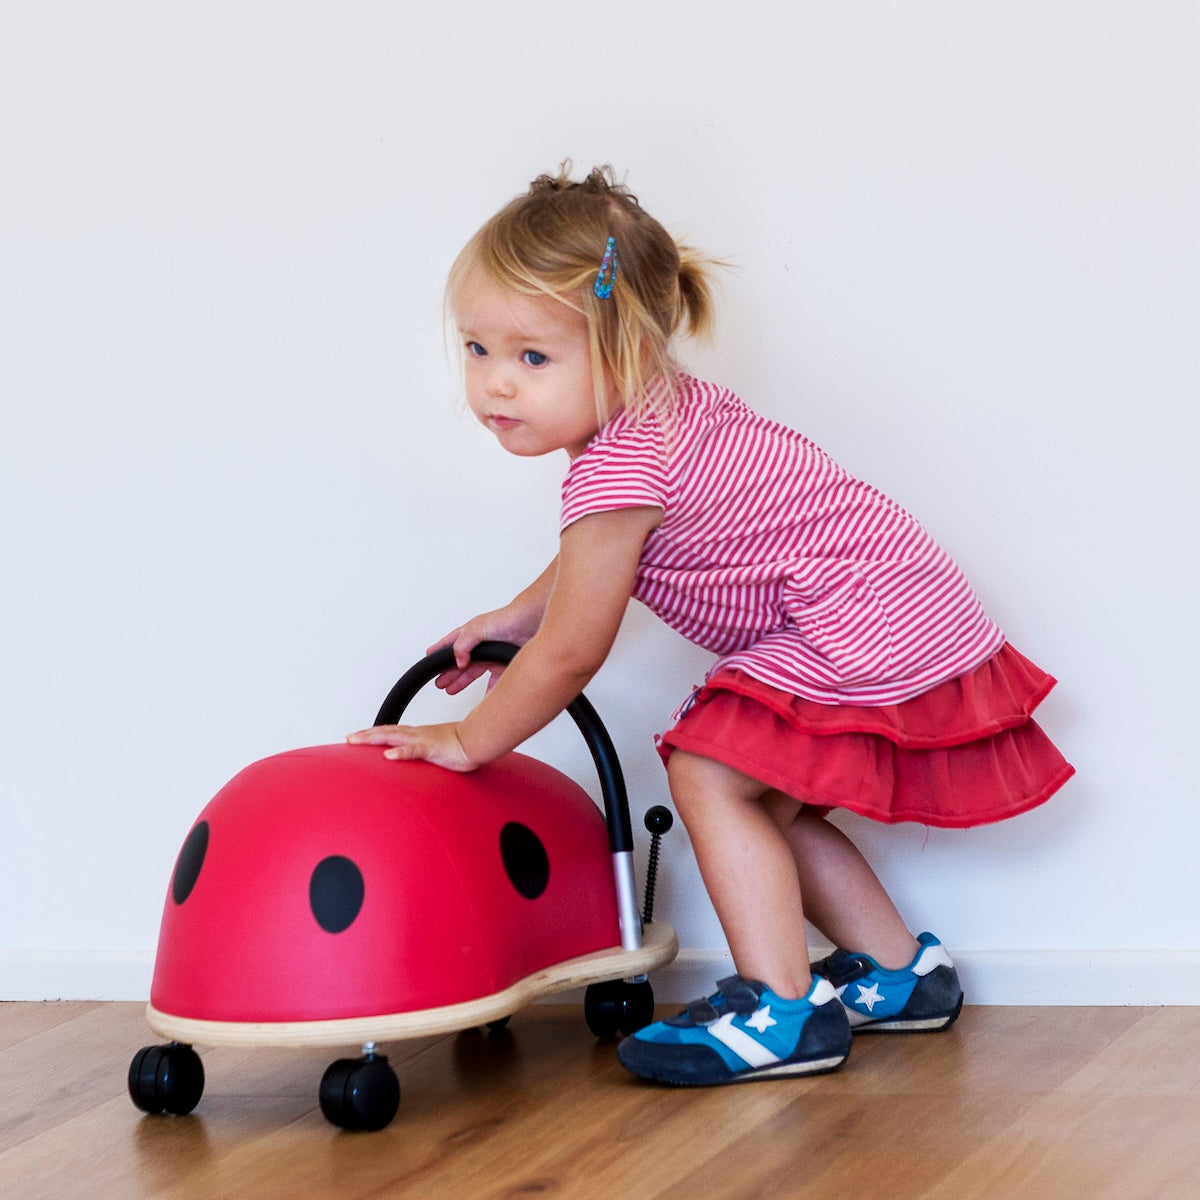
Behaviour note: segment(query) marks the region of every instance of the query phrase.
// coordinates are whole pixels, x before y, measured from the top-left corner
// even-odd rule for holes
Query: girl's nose
[[[489,372],[486,384],[488,395],[500,398],[511,398],[515,393],[515,388],[511,375],[506,367],[498,365]]]

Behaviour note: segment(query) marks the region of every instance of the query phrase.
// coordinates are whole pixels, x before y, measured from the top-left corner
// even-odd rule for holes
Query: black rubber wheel
[[[505,1017],[493,1020],[486,1023],[486,1027],[490,1033],[495,1034],[506,1030],[511,1020],[510,1015]]]
[[[188,1045],[174,1044],[144,1047],[133,1057],[128,1074],[128,1089],[134,1105],[142,1111],[155,1115],[166,1112],[176,1115],[185,1115],[195,1108],[202,1096],[205,1080],[202,1063],[195,1051]]]
[[[319,1099],[322,1114],[334,1125],[350,1131],[379,1131],[390,1123],[398,1110],[400,1099],[399,1080],[384,1056],[371,1056],[365,1058],[336,1060],[326,1071],[320,1084]]]
[[[620,981],[605,981],[589,985],[585,991],[584,1008],[585,1019],[589,1029],[598,1039],[612,1039],[620,1030],[620,1006],[622,985]]]
[[[651,1023],[654,1013],[654,997],[652,988],[649,982],[644,980],[635,983],[623,982],[619,985],[620,991],[617,1001],[617,1019],[620,1032],[626,1036],[631,1035]]]

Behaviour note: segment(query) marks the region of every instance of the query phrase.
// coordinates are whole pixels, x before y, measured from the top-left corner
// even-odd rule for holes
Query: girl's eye
[[[474,341],[469,341],[465,343],[465,348],[468,355],[474,357],[484,357],[487,353],[486,349],[479,343]]]
[[[543,365],[548,361],[548,357],[544,354],[533,350],[528,350],[523,353],[522,358],[526,365],[537,367]]]

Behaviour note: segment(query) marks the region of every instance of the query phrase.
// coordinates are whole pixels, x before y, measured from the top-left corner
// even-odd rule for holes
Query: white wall
[[[280,749],[334,739],[368,721],[394,676],[459,619],[506,599],[552,555],[560,461],[511,461],[459,415],[439,328],[440,283],[456,248],[492,210],[562,158],[616,163],[656,216],[732,262],[718,343],[690,362],[808,434],[915,511],[961,561],[1013,641],[1063,680],[1042,715],[1080,775],[1045,809],[1004,825],[959,833],[851,821],[916,928],[935,927],[957,952],[977,1001],[1188,1002],[1200,980],[1195,680],[1197,351],[1197,20],[1192,3],[713,3],[508,4],[47,2],[13,8],[0,38],[0,570],[0,855],[0,997],[146,995],[162,900],[179,842],[210,794],[244,764]],[[635,610],[591,694],[622,748],[638,812],[667,796],[650,740],[709,660]],[[679,929],[686,952],[661,988],[676,1000],[710,980],[724,946],[680,830],[667,841],[660,910]],[[587,781],[587,759],[569,727],[542,735],[533,749]]]

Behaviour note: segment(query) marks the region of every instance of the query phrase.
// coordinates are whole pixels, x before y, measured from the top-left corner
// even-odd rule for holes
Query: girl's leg
[[[717,913],[738,970],[743,977],[762,981],[781,998],[794,999],[806,995],[812,985],[800,882],[794,850],[783,830],[762,802],[771,791],[765,785],[724,764],[676,749],[669,759],[668,772],[673,801],[688,831],[707,891]]]
[[[668,762],[672,796],[688,830],[704,881],[724,929],[740,978],[720,980],[717,991],[668,1020],[653,1023],[625,1038],[617,1049],[620,1062],[635,1075],[671,1084],[704,1085],[783,1075],[807,1075],[837,1069],[851,1050],[851,1019],[829,977],[812,978],[797,866],[787,839],[762,802],[770,789],[724,764],[676,749]]]
[[[765,808],[781,830],[789,846],[804,896],[809,921],[836,946],[871,955],[884,968],[897,970],[910,964],[919,947],[883,886],[862,854],[844,833],[821,816],[780,792],[771,792],[765,799]]]
[[[962,987],[950,956],[937,939],[924,933],[919,941],[913,938],[882,885],[860,852],[839,829],[795,800],[775,792],[763,800],[766,809],[778,823],[791,849],[811,922],[846,954],[831,956],[820,970],[836,989],[855,1031],[931,1032],[948,1028],[956,1020],[963,1001]]]

